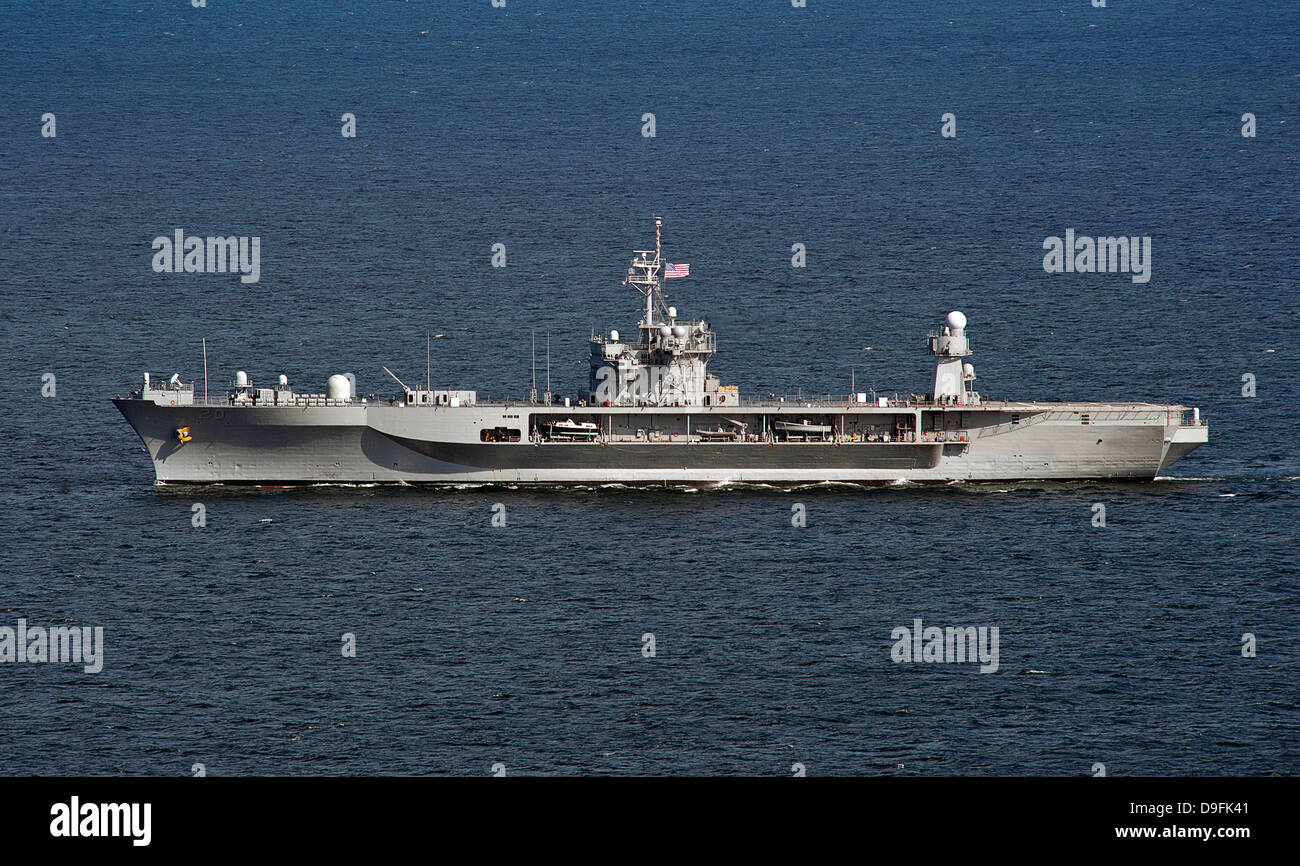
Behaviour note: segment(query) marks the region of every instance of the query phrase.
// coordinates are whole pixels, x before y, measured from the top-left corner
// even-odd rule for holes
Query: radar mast
[[[632,285],[643,295],[645,302],[644,318],[639,326],[644,332],[655,328],[655,308],[665,311],[665,304],[659,277],[663,263],[661,252],[661,231],[662,219],[656,216],[655,221],[656,238],[654,250],[634,250],[634,257],[630,263],[624,285]],[[653,258],[648,258],[653,251]]]

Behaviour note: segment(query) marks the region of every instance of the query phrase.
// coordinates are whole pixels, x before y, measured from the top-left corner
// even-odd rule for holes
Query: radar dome
[[[250,384],[248,374],[242,370],[236,371],[235,380],[235,387],[249,387]]]
[[[672,330],[668,325],[664,325],[659,329],[662,337],[667,337],[671,335]]]
[[[670,318],[676,318],[677,314],[677,310],[675,306],[670,306],[667,311]]]
[[[349,400],[351,396],[350,382],[346,376],[339,374],[334,374],[329,377],[327,381],[327,398],[333,400]]]
[[[619,342],[619,332],[616,330],[611,330],[610,333],[610,338],[609,336],[611,342]]]
[[[968,380],[976,379],[975,370],[972,364],[968,363],[963,363],[963,377]]]
[[[967,318],[961,311],[951,311],[947,317],[947,324],[954,329],[965,329],[967,322]]]
[[[675,325],[672,329],[674,335],[679,338],[684,338],[687,334],[687,328],[681,325]]]
[[[280,387],[287,387],[288,383],[287,375],[281,373],[278,380]]]

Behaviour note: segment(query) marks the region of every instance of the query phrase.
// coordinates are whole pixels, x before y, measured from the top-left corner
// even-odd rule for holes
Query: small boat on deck
[[[579,422],[568,419],[562,419],[547,422],[542,426],[548,437],[555,439],[587,440],[596,438],[599,434],[599,429],[594,422],[583,421]]]
[[[704,428],[694,431],[702,441],[738,441],[741,437],[740,431],[733,429],[723,429],[720,426],[712,429]]]
[[[749,424],[725,417],[720,420],[731,426],[725,429],[721,423],[714,428],[702,428],[695,431],[702,441],[742,441]]]
[[[775,420],[772,424],[774,431],[785,436],[787,439],[794,438],[809,439],[813,438],[822,439],[829,437],[833,430],[832,425],[816,424],[807,419],[802,419],[797,421]]]

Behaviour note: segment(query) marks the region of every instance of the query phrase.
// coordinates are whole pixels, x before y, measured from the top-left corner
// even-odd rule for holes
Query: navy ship
[[[985,400],[975,389],[966,315],[954,310],[926,340],[936,366],[931,393],[903,397],[861,392],[836,397],[752,400],[707,370],[718,340],[708,320],[680,317],[662,290],[661,220],[656,219],[654,250],[635,250],[624,283],[639,292],[644,301],[635,339],[625,341],[617,331],[590,339],[589,390],[581,396],[538,398],[536,387],[518,401],[478,401],[476,391],[409,387],[390,372],[402,391],[387,401],[359,398],[353,378],[331,375],[324,393],[299,393],[282,374],[272,387],[257,386],[240,370],[228,392],[218,398],[196,397],[194,383],[145,377],[142,388],[113,401],[146,446],[158,484],[490,483],[523,485],[757,483],[785,485],[831,482],[865,483],[1101,479],[1150,479],[1208,440],[1208,427],[1195,407],[1140,402],[1022,402]]]

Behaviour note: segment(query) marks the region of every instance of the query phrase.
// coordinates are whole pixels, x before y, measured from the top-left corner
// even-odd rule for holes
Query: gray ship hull
[[[148,399],[118,399],[113,401],[139,435],[153,462],[157,483],[315,484],[324,483],[682,484],[736,482],[791,484],[834,481],[862,483],[1100,479],[1150,479],[1208,439],[1206,425],[1186,418],[1185,407],[1150,404],[1003,403],[956,407],[902,403],[888,407],[810,404],[729,410],[599,407],[562,409],[526,404],[483,404],[459,407],[375,403],[325,406],[160,405]],[[811,414],[833,426],[837,435],[826,441],[778,441],[775,434],[760,441],[704,442],[690,431],[713,428],[741,414],[752,430],[772,430],[772,419],[797,419]],[[546,441],[536,433],[545,420],[578,416],[597,423],[602,434],[594,441]],[[849,432],[878,427],[907,431],[889,441]],[[484,431],[501,428],[520,433],[519,441],[483,441]],[[176,430],[187,427],[190,441],[180,442]]]

